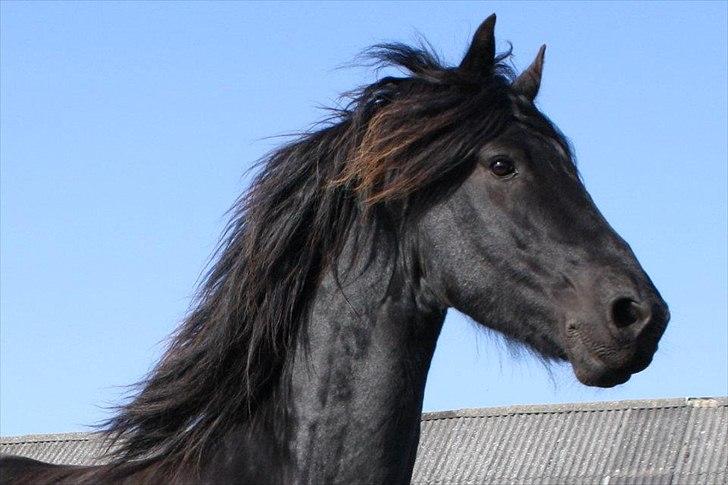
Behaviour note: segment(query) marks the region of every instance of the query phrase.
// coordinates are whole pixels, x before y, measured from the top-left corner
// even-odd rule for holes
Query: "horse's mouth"
[[[598,366],[590,365],[578,365],[572,362],[572,366],[577,379],[582,383],[589,386],[607,388],[626,383],[630,379],[632,375],[644,369],[647,365],[636,367],[629,366],[625,368],[610,368],[602,364]]]
[[[577,379],[582,383],[589,386],[607,388],[626,383],[632,375],[640,372],[649,366],[657,349],[657,343],[639,346],[637,341],[613,347],[614,351],[607,354],[604,350],[606,346],[598,345],[580,336],[579,332],[567,332],[567,353]]]

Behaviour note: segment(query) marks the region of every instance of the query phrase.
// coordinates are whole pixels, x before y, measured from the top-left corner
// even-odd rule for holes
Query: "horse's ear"
[[[523,95],[531,101],[535,99],[538,93],[540,86],[546,46],[542,45],[535,59],[529,67],[521,73],[513,83],[512,88],[518,94]]]
[[[496,15],[492,14],[484,20],[475,33],[470,46],[459,66],[459,70],[475,75],[485,74],[492,68],[495,56],[495,47],[494,30],[496,19]]]

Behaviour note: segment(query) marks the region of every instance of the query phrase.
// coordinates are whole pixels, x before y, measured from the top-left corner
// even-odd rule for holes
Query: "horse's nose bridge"
[[[621,280],[625,283],[629,281],[634,285],[640,285],[640,281],[648,278],[629,244],[612,228],[604,220],[604,225],[595,235],[594,239],[587,244],[587,251],[595,264],[601,267],[599,273],[605,276],[606,281],[617,281]]]
[[[647,296],[646,291],[648,286],[645,281],[648,277],[636,261],[634,262],[624,258],[607,258],[596,272],[596,278],[595,285],[602,300],[606,303],[610,302],[616,298],[626,298],[638,301],[642,300]]]
[[[650,298],[657,291],[628,244],[611,229],[598,235],[591,239],[569,244],[566,257],[561,260],[560,273],[571,282],[583,301],[605,308],[616,298],[628,298],[637,301]]]

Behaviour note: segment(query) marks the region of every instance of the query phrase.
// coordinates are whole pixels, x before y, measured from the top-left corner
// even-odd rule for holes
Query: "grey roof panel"
[[[618,444],[621,440],[624,430],[623,422],[629,410],[620,409],[612,411],[598,410],[577,411],[573,410],[562,414],[566,422],[562,432],[552,444],[554,451],[553,467],[544,471],[544,476],[559,477],[588,477],[603,476],[610,466],[618,450]]]
[[[722,480],[726,482],[726,474],[728,467],[728,412],[716,412],[716,408],[721,408],[725,410],[726,404],[717,402],[713,405],[703,406],[691,406],[682,448],[676,461],[676,476],[685,477],[694,477],[691,481],[697,482],[703,480],[707,483],[715,483],[720,479],[716,474],[716,478],[706,476],[703,472],[707,473],[718,472],[722,473]]]
[[[57,464],[88,465],[104,462],[101,458],[106,450],[103,440],[99,436],[92,433],[64,433],[64,434],[30,435],[15,437],[0,437],[0,453],[17,455]]]
[[[674,469],[682,444],[684,433],[687,425],[690,409],[686,407],[678,408],[665,407],[658,412],[652,409],[634,409],[629,411],[624,420],[624,432],[619,443],[619,448],[610,465],[610,472],[618,476],[626,472],[639,477],[660,476],[664,474],[671,474]],[[644,483],[644,480],[636,480],[637,483]]]
[[[703,480],[707,483],[725,483],[728,466],[725,433],[728,410],[728,398],[708,398],[704,399],[681,399],[649,400],[482,409],[428,413],[423,416],[422,436],[413,478],[414,484],[536,484],[553,483],[664,484],[693,483]],[[678,461],[689,445],[703,451],[691,459],[701,462],[696,466],[678,469]],[[695,443],[685,433],[692,427],[703,429],[705,435]],[[701,411],[706,414],[702,427],[694,416]]]
[[[420,443],[412,481],[416,485],[462,485],[511,484],[525,485],[572,484],[629,485],[646,484],[728,484],[728,398],[671,399],[508,407],[425,413],[422,418]],[[0,438],[0,453],[16,454],[54,463],[89,464],[101,462],[105,447],[99,436],[88,433]]]

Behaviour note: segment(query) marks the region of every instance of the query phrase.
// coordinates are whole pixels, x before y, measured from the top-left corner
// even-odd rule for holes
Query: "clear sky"
[[[631,245],[671,308],[673,319],[651,367],[616,389],[602,390],[579,385],[568,366],[545,367],[527,354],[519,355],[454,311],[449,314],[430,372],[424,407],[429,410],[498,405],[728,394],[727,253],[727,6],[726,2],[560,3],[382,3],[328,3],[0,2],[1,8],[0,185],[1,200],[0,431],[3,435],[81,430],[109,415],[103,407],[118,402],[123,386],[140,379],[161,353],[164,340],[184,314],[195,286],[225,222],[224,213],[248,182],[242,172],[280,140],[265,138],[302,129],[323,116],[318,106],[334,104],[339,93],[373,80],[374,74],[362,68],[339,69],[366,46],[386,40],[411,40],[420,31],[450,62],[458,62],[474,29],[489,13],[496,12],[499,50],[513,44],[517,68],[528,65],[542,43],[549,44],[539,105],[572,140],[586,185],[606,217]]]

